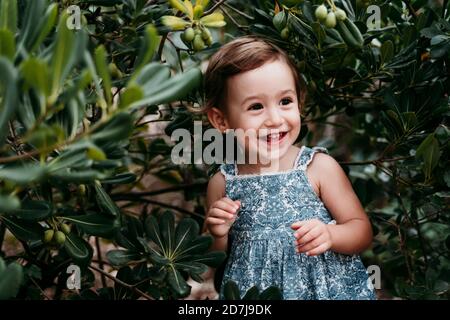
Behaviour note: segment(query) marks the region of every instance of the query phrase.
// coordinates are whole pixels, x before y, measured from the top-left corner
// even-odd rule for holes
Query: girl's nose
[[[266,123],[267,126],[280,126],[283,122],[283,117],[280,112],[280,110],[276,107],[271,107],[273,108],[268,108]]]

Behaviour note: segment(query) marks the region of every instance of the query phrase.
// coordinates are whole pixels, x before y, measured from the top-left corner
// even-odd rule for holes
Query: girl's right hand
[[[206,220],[206,224],[209,231],[213,236],[219,238],[227,235],[230,229],[236,218],[236,213],[240,206],[240,201],[236,200],[234,201],[227,197],[223,197],[212,204],[208,212],[208,217]]]

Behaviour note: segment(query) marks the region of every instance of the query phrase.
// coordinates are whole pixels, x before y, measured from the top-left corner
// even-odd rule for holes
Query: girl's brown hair
[[[267,40],[253,36],[242,36],[222,46],[210,59],[204,78],[205,102],[201,112],[206,112],[214,106],[226,114],[226,107],[227,79],[232,76],[237,74],[255,69],[270,61],[278,59],[287,63],[292,72],[295,82],[299,107],[301,110],[306,97],[306,93],[304,81],[299,75],[295,66],[286,53],[276,45]]]

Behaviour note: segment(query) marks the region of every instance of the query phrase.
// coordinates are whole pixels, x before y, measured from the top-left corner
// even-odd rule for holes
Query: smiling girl
[[[304,102],[305,92],[296,69],[284,52],[275,45],[256,37],[241,37],[223,46],[210,60],[205,77],[206,103],[205,110],[212,125],[221,132],[236,129],[255,132],[254,139],[237,139],[247,156],[251,151],[259,155],[256,162],[221,164],[220,169],[209,181],[207,193],[207,216],[205,226],[214,238],[214,249],[226,251],[229,247],[229,256],[225,268],[222,284],[232,280],[237,283],[242,295],[251,287],[256,286],[263,290],[270,286],[280,287],[284,299],[375,299],[375,295],[366,270],[357,254],[369,247],[372,240],[371,225],[343,170],[325,148],[319,147],[295,146],[301,127],[300,111]],[[223,284],[219,295],[223,299]]]

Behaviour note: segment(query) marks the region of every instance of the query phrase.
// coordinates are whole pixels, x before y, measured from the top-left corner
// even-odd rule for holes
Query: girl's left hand
[[[321,254],[327,251],[331,248],[332,244],[331,234],[329,230],[328,225],[317,219],[313,219],[311,220],[297,221],[291,225],[291,228],[298,231],[295,231],[294,235],[296,239],[294,243],[297,247],[296,249],[298,253],[305,253],[309,256],[313,256]]]

